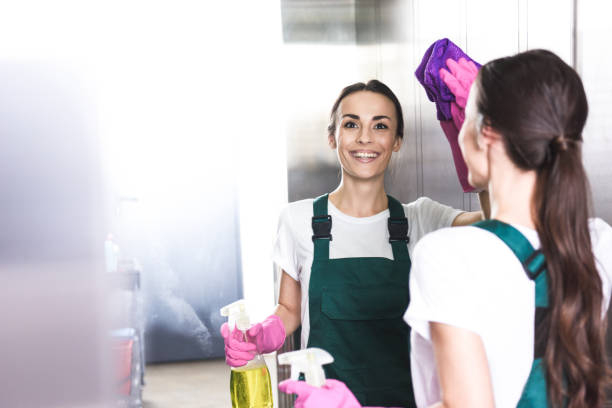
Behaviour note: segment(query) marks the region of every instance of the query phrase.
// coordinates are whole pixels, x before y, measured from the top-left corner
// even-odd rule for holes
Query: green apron
[[[409,272],[411,264],[407,246],[408,240],[408,224],[401,203],[388,195],[390,216],[388,224],[394,260],[380,257],[329,259],[329,245],[332,238],[332,220],[327,211],[328,194],[314,200],[312,222],[313,230],[314,256],[309,285],[310,330],[308,347],[318,347],[326,350],[334,356],[334,363],[325,366],[326,377],[343,380],[363,406],[374,406],[415,407],[410,370],[410,328],[402,318],[409,304]]]
[[[529,278],[535,281],[535,325],[534,358],[529,376],[518,404],[516,408],[548,407],[547,387],[545,371],[542,360],[544,356],[546,343],[548,337],[546,320],[548,313],[548,290],[546,264],[544,254],[539,250],[535,250],[528,240],[516,229],[510,225],[497,220],[487,220],[479,222],[473,225],[489,231],[498,236],[513,252],[521,262]]]

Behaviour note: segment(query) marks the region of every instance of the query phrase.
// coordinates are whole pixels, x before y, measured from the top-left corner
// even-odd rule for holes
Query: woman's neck
[[[333,205],[345,214],[355,217],[368,217],[380,213],[388,208],[388,202],[384,187],[384,177],[370,180],[360,180],[343,175],[342,180],[337,189],[330,193],[329,198]]]
[[[534,219],[532,209],[533,194],[535,190],[537,175],[535,170],[525,171],[517,168],[508,161],[508,162],[491,169],[491,175],[489,183],[489,194],[491,198],[491,217],[507,223],[522,225],[530,228],[535,229]]]

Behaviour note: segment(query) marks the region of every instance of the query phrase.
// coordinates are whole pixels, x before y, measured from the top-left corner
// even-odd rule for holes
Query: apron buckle
[[[389,240],[390,243],[394,242],[401,241],[409,242],[408,231],[408,223],[406,218],[391,218],[391,216],[388,220],[388,228],[390,237]]]
[[[523,267],[528,276],[532,280],[536,280],[539,275],[546,269],[546,264],[544,256],[542,251],[539,249],[533,251],[531,255],[523,262]]]
[[[331,230],[332,226],[332,219],[330,215],[323,216],[312,216],[312,224],[313,234],[312,238],[313,242],[317,239],[327,239],[332,240]]]

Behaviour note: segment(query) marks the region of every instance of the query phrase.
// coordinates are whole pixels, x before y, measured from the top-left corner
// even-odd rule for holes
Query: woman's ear
[[[397,136],[396,136],[392,150],[393,152],[397,152],[400,150],[402,143],[403,139],[401,137]]]
[[[337,148],[337,145],[335,136],[333,133],[329,133],[328,136],[328,143],[330,147],[330,148],[335,149]]]
[[[489,125],[483,125],[480,132],[481,137],[481,141],[484,146],[490,146],[497,143],[501,141],[501,134],[495,130]]]

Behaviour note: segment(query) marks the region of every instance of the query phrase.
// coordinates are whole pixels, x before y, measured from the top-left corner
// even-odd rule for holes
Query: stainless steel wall
[[[576,57],[577,68],[583,80],[588,98],[589,104],[589,117],[584,134],[584,163],[589,176],[593,195],[594,213],[612,225],[612,166],[609,161],[612,156],[612,116],[609,111],[612,107],[612,55],[604,50],[609,49],[608,43],[612,35],[612,28],[607,17],[612,13],[612,4],[604,1],[579,0],[577,4],[576,17],[577,24],[576,37]]]
[[[424,195],[457,208],[475,209],[479,207],[476,194],[463,194],[457,179],[449,147],[436,119],[435,109],[416,80],[413,73],[424,52],[433,41],[447,36],[480,63],[531,48],[547,48],[556,52],[570,64],[573,60],[573,2],[569,0],[514,1],[456,0],[435,1],[417,0],[335,0],[331,1],[283,0],[284,66],[285,100],[289,101],[285,121],[288,140],[289,201],[318,195],[333,189],[339,181],[339,170],[336,158],[326,143],[326,127],[330,108],[340,90],[350,83],[376,78],[384,82],[392,88],[402,103],[406,127],[402,149],[392,160],[386,180],[387,191],[405,203]]]

